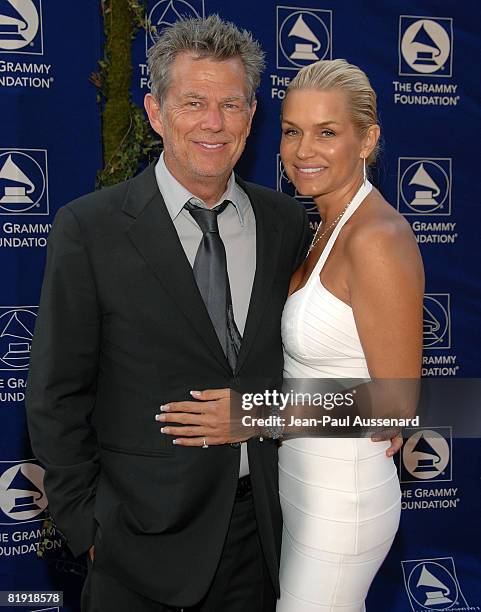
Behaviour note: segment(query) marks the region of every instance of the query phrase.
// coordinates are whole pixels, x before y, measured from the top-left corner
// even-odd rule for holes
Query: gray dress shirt
[[[256,226],[254,213],[247,195],[235,181],[233,172],[228,181],[226,190],[215,207],[227,199],[233,202],[218,217],[219,233],[224,243],[231,291],[234,316],[239,332],[243,335],[246,321],[256,266]],[[195,204],[207,208],[206,204],[180,184],[167,168],[162,153],[156,165],[155,172],[158,185],[183,248],[191,266],[193,266],[198,247],[202,238],[202,231],[188,211],[183,208],[186,202],[192,199]],[[241,445],[240,477],[249,473],[246,444]]]

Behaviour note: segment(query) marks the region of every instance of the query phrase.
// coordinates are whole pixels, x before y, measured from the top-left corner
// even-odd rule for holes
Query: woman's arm
[[[391,219],[381,219],[369,224],[360,225],[352,234],[346,246],[350,272],[348,279],[351,304],[371,378],[400,379],[419,378],[421,373],[424,278],[422,262],[416,242],[409,226],[403,219],[395,217]]]
[[[374,416],[411,417],[415,414],[418,397],[422,358],[424,275],[421,257],[410,227],[401,216],[387,215],[355,228],[346,245],[349,268],[348,284],[351,303],[358,331],[372,381],[366,388],[370,396],[370,402]]]

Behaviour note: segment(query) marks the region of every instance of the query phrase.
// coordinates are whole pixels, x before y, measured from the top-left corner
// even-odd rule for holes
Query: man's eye
[[[187,103],[188,106],[192,108],[199,108],[200,106],[200,102],[198,101],[191,101]]]
[[[289,129],[285,129],[283,132],[284,135],[289,136],[294,136],[298,134],[297,130],[290,128]]]

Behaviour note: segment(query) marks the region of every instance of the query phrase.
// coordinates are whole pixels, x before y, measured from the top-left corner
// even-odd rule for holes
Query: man
[[[277,488],[277,448],[274,440],[251,439],[241,447],[226,435],[203,436],[202,446],[188,446],[161,431],[155,419],[164,404],[193,398],[189,391],[212,389],[211,393],[197,396],[222,432],[218,414],[225,414],[228,388],[241,388],[249,379],[262,379],[262,387],[277,384],[282,375],[280,319],[291,275],[303,257],[310,235],[304,209],[286,196],[240,180],[231,172],[244,148],[256,107],[255,94],[263,64],[262,52],[248,33],[213,16],[203,20],[185,20],[167,29],[148,55],[153,89],[144,102],[152,126],[163,138],[164,152],[158,163],[129,181],[79,199],[59,210],[50,236],[46,271],[31,361],[27,404],[32,446],[46,470],[45,484],[53,517],[75,556],[89,551],[92,561],[83,594],[83,611],[163,612],[180,608],[202,612],[275,610],[281,522]]]

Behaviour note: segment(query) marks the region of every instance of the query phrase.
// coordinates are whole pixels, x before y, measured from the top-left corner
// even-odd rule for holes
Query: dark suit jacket
[[[75,556],[85,552],[95,541],[97,566],[150,598],[174,606],[192,606],[205,595],[219,559],[233,504],[239,468],[240,450],[225,444],[204,449],[173,446],[171,437],[162,434],[154,418],[161,404],[190,398],[189,390],[199,388],[245,388],[258,379],[258,387],[277,384],[282,374],[280,319],[291,274],[302,259],[310,233],[304,208],[286,195],[238,180],[250,198],[256,218],[257,235],[256,272],[244,336],[235,373],[230,369],[193,278],[193,274],[156,183],[153,165],[136,178],[78,199],[59,210],[49,240],[46,271],[31,358],[27,398],[28,420],[33,450],[46,469],[45,485],[52,514]],[[275,441],[251,439],[247,445],[260,538],[273,582],[277,588],[281,519],[277,486],[277,449]]]

